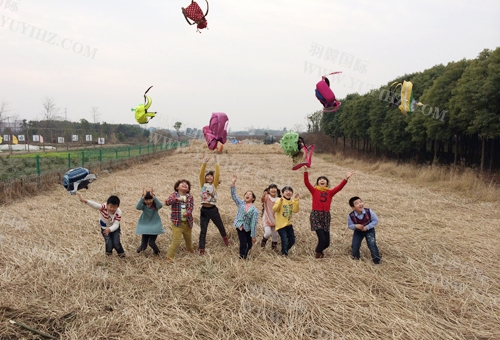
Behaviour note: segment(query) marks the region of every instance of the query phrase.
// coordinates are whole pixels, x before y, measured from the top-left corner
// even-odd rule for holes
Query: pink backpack
[[[221,112],[212,113],[210,121],[209,126],[204,126],[202,130],[207,143],[208,148],[211,150],[215,150],[217,146],[218,142],[225,144],[227,140],[227,134],[228,118],[226,114]]]
[[[336,111],[339,107],[341,103],[337,101],[335,95],[328,84],[325,80],[327,76],[323,76],[321,81],[316,84],[316,96],[318,100],[322,103],[326,111]],[[328,75],[334,74],[341,73],[341,71],[333,72]]]

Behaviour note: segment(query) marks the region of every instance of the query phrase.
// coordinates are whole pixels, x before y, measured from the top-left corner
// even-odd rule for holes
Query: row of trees
[[[344,147],[349,144],[353,147],[376,156],[381,155],[420,162],[455,164],[479,165],[482,172],[487,165],[491,169],[500,167],[499,153],[500,131],[500,48],[493,50],[483,50],[476,59],[451,62],[445,66],[440,64],[421,72],[406,75],[364,95],[350,94],[341,100],[342,104],[337,112],[331,113],[316,112],[308,116],[308,128],[310,132],[321,131],[338,141],[343,139]],[[400,94],[389,92],[389,86],[394,82],[411,81],[414,86],[414,97],[424,105],[406,116],[395,106],[389,104],[400,99]]]

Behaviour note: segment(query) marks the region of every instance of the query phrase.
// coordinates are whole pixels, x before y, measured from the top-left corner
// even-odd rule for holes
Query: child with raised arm
[[[142,210],[142,213],[138,221],[135,234],[142,235],[141,245],[137,248],[137,252],[139,253],[147,248],[148,244],[153,250],[155,255],[159,255],[160,251],[156,243],[157,235],[165,233],[159,213],[159,209],[163,206],[159,199],[156,197],[152,188],[147,192],[143,187],[142,196],[136,205],[136,210]]]
[[[293,189],[289,186],[285,186],[282,190],[282,197],[276,201],[273,207],[273,212],[275,213],[276,225],[275,227],[281,239],[281,252],[283,256],[288,256],[289,251],[295,242],[295,235],[291,219],[292,217],[292,213],[297,213],[299,210],[299,194],[297,193],[293,202],[291,199],[293,195]]]
[[[202,206],[200,212],[200,228],[199,247],[200,255],[204,255],[205,251],[206,237],[209,222],[212,221],[217,227],[225,245],[229,247],[229,241],[218,209],[216,205],[217,199],[217,189],[219,182],[219,177],[220,171],[217,156],[215,156],[216,163],[215,166],[215,171],[209,171],[205,174],[206,165],[210,158],[211,157],[205,157],[201,167],[199,176],[201,189],[201,204]]]
[[[165,206],[171,206],[172,236],[172,242],[168,250],[166,261],[171,261],[175,256],[175,254],[184,237],[187,252],[193,253],[192,235],[193,219],[192,213],[194,206],[194,201],[193,197],[190,193],[190,181],[183,179],[177,181],[174,186],[175,191],[169,196],[165,202]]]
[[[329,181],[327,177],[323,176],[317,177],[316,186],[313,187],[309,180],[307,168],[304,168],[304,182],[311,194],[312,198],[312,209],[310,217],[311,230],[316,232],[318,242],[315,251],[315,258],[321,258],[325,257],[323,251],[330,246],[330,228],[331,216],[330,212],[331,202],[334,195],[343,189],[348,180],[354,173],[352,171],[347,173],[345,179],[338,185],[332,189],[329,189]]]
[[[120,200],[117,196],[110,196],[107,200],[107,202],[101,204],[90,200],[84,199],[80,192],[75,192],[81,202],[86,204],[94,209],[99,210],[99,220],[101,233],[105,241],[105,251],[108,256],[112,255],[113,248],[117,251],[119,257],[125,257],[125,253],[120,240],[120,222],[123,214],[119,208]]]
[[[359,260],[360,258],[360,248],[362,240],[366,237],[366,242],[371,253],[372,260],[375,264],[379,264],[381,259],[376,242],[375,231],[375,227],[378,223],[378,219],[375,213],[370,208],[364,208],[364,202],[359,197],[355,196],[349,200],[349,204],[352,209],[352,212],[348,214],[347,220],[348,228],[354,231],[352,242],[352,255],[354,259]]]
[[[281,197],[281,193],[276,184],[271,184],[265,189],[261,199],[263,206],[263,214],[262,223],[264,230],[264,234],[261,243],[261,247],[265,247],[266,244],[269,238],[272,237],[272,243],[271,245],[273,250],[277,248],[278,234],[275,227],[275,215],[273,211],[273,207],[276,201]]]
[[[256,226],[258,221],[259,213],[257,209],[253,204],[256,198],[255,194],[251,191],[245,192],[243,201],[237,196],[235,184],[237,179],[237,175],[233,175],[231,183],[231,195],[238,208],[236,218],[235,216],[234,225],[237,231],[240,244],[239,255],[240,259],[246,259],[251,248],[256,241]]]

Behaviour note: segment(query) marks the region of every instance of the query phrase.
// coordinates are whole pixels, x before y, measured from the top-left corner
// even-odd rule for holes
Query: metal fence
[[[104,169],[111,169],[119,167],[131,165],[139,161],[144,161],[153,158],[177,148],[189,145],[189,142],[174,142],[165,144],[124,147],[89,150],[74,151],[66,153],[57,152],[52,155],[49,153],[29,157],[19,158],[22,162],[21,166],[27,171],[27,174],[22,174],[19,170],[16,177],[0,181],[0,204],[5,203],[12,199],[18,198],[30,194],[36,194],[45,189],[49,189],[54,184],[61,184],[62,178],[68,169],[78,167],[84,167],[94,172]],[[9,162],[14,158],[10,157]]]

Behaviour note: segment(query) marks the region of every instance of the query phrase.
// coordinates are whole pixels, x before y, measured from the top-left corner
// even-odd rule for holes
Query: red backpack
[[[202,130],[207,143],[208,148],[211,150],[215,150],[217,146],[218,142],[225,144],[227,140],[227,134],[228,118],[226,114],[222,112],[212,113],[210,121],[209,126],[204,126]]]
[[[205,14],[203,14],[203,12],[198,4],[193,0],[192,0],[191,4],[187,7],[186,8],[182,8],[182,11],[186,20],[188,24],[192,25],[196,24],[197,26],[197,31],[201,30],[199,29],[207,28],[207,22],[206,17],[208,13],[209,9],[209,5],[207,0],[205,0],[207,4],[207,10]],[[188,19],[188,18],[192,20],[192,24]]]

